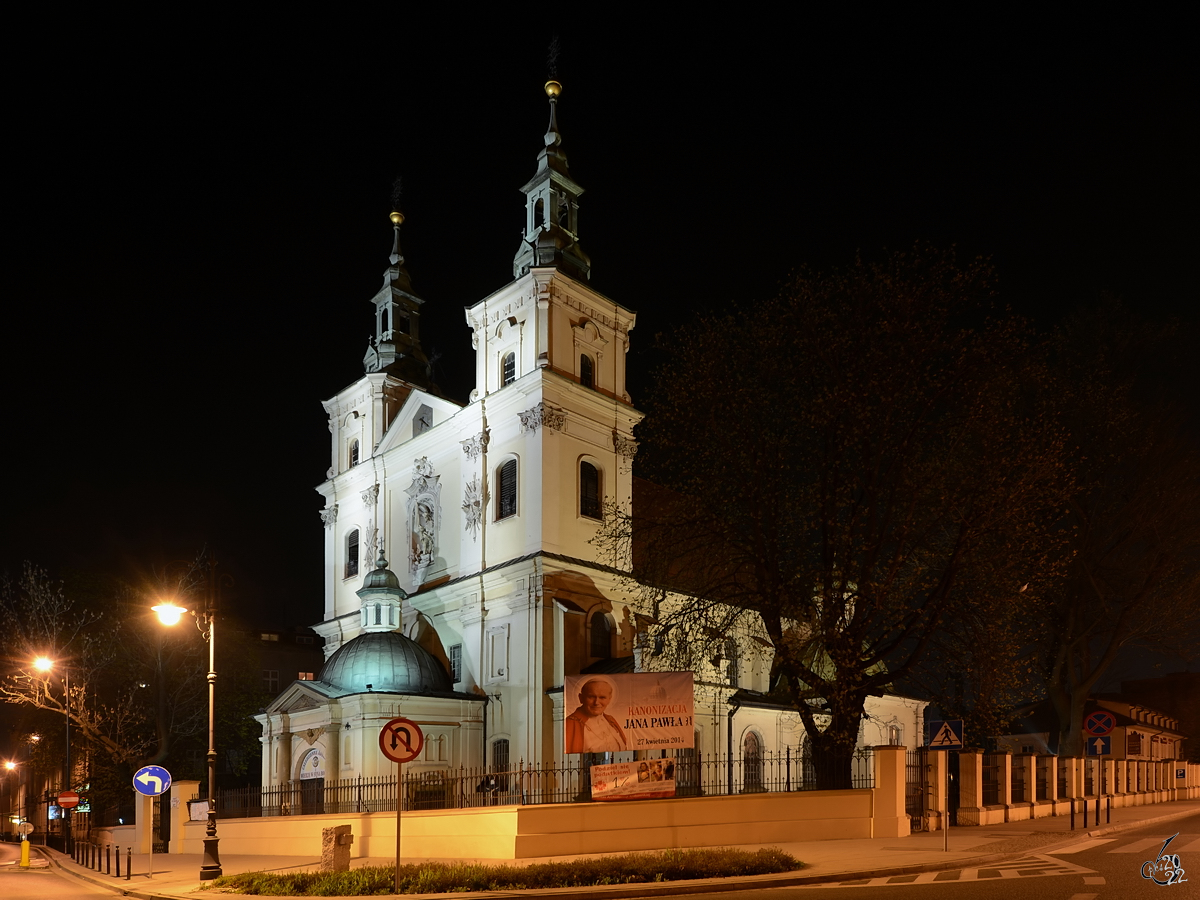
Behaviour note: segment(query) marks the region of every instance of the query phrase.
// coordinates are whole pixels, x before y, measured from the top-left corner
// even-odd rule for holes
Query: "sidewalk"
[[[951,828],[948,852],[943,849],[944,835],[940,832],[916,834],[909,837],[798,842],[774,844],[807,864],[800,872],[737,879],[739,887],[750,888],[819,883],[989,864],[1070,843],[1086,836],[1099,836],[1200,813],[1200,799],[1112,810],[1111,822],[1082,828],[1082,815],[1077,815],[1075,832],[1070,830],[1070,817],[1048,818],[981,827]],[[58,851],[34,848],[65,872],[132,897],[200,900],[212,894],[197,894],[200,854],[133,856],[133,877],[126,881],[124,857],[121,880],[81,867]],[[719,884],[728,891],[731,879],[650,884],[619,885],[531,892],[556,898],[669,896],[675,894],[704,892],[707,885]],[[221,860],[225,875],[254,871],[306,871],[319,869],[319,860],[309,857],[239,855],[223,844]],[[517,865],[578,857],[550,857],[532,860],[472,860],[479,863]],[[351,860],[352,869],[367,865],[394,865],[394,858],[364,858]],[[475,898],[506,897],[505,891],[469,894]],[[406,895],[413,897],[443,897],[447,895]],[[155,870],[152,878],[147,875],[151,861]],[[750,851],[766,845],[743,845]]]

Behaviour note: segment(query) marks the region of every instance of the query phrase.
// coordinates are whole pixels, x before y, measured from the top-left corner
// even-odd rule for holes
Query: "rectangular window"
[[[263,679],[264,689],[269,693],[273,694],[279,692],[279,675],[278,670],[263,670]]]
[[[261,640],[266,641],[270,641],[277,642],[279,639],[279,634],[275,633],[261,633]]]
[[[314,673],[310,672],[298,672],[298,680],[305,681],[314,681]]]
[[[450,646],[448,654],[451,673],[451,679],[453,683],[458,683],[462,682],[462,644]]]
[[[296,644],[306,644],[310,645],[314,643],[314,640],[312,636],[302,635],[298,635],[296,638]]]

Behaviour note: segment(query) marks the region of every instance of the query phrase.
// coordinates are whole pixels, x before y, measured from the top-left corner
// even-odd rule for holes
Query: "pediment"
[[[413,421],[423,406],[427,407],[432,411],[433,419],[432,428],[436,430],[462,409],[459,405],[418,388],[413,388],[404,402],[399,412],[394,416],[375,453],[382,454],[413,439]]]
[[[319,708],[328,704],[330,698],[316,687],[320,682],[307,682],[297,681],[286,689],[267,706],[266,710],[267,714],[284,713],[294,713]]]

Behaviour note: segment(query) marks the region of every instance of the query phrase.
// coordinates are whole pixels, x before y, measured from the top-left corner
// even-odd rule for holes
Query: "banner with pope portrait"
[[[693,703],[693,674],[689,672],[667,672],[566,676],[564,686],[564,752],[570,754],[657,750],[673,751],[694,746]]]

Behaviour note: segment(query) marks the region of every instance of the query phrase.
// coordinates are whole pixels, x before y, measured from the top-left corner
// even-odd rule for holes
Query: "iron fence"
[[[1000,781],[1002,769],[1002,754],[984,754],[982,761],[982,802],[984,806],[999,805],[1000,801]]]
[[[590,800],[590,766],[613,761],[601,753],[562,765],[541,765],[523,762],[505,771],[470,768],[404,771],[402,782],[402,810],[414,810],[582,802]],[[838,785],[857,789],[874,787],[873,753],[868,749],[856,751],[846,767],[828,773],[789,749],[783,753],[730,758],[713,754],[680,754],[676,759],[676,796],[684,797],[744,793],[807,791]],[[223,790],[217,794],[217,814],[220,819],[328,813],[395,812],[398,797],[395,775],[340,780],[312,779],[272,787]]]

